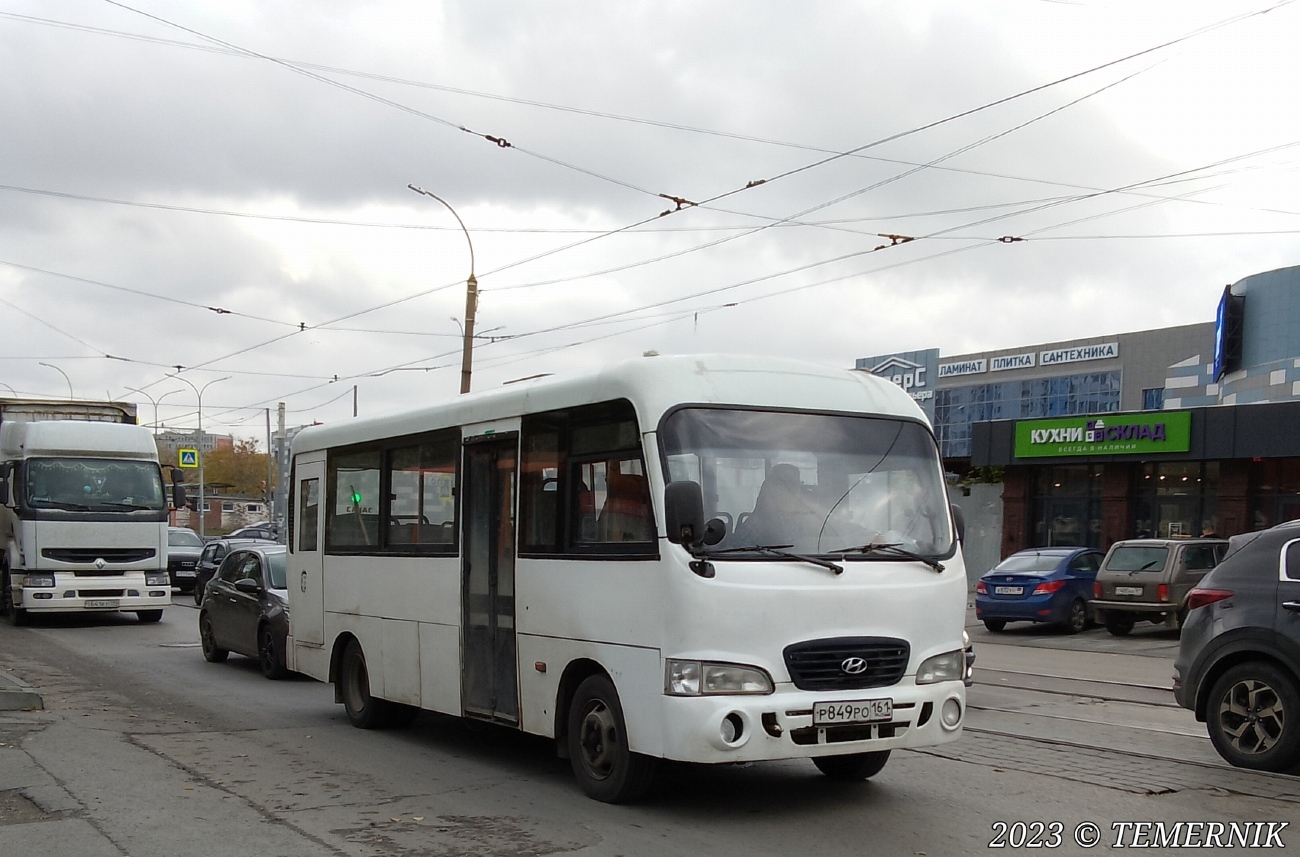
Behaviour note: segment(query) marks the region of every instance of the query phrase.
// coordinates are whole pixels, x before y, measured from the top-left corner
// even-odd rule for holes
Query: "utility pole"
[[[470,235],[462,220],[450,204],[437,195],[408,183],[408,188],[415,192],[433,198],[445,206],[453,215],[462,229],[469,245],[470,263],[470,271],[466,284],[466,304],[463,340],[461,383],[460,393],[464,394],[470,391],[471,383],[473,337],[478,297],[478,288],[475,273],[474,252]]]

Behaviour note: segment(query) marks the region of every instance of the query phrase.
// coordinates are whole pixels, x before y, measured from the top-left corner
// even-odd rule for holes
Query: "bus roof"
[[[929,424],[920,408],[897,384],[865,372],[782,358],[724,355],[642,357],[572,374],[537,377],[455,397],[404,412],[306,428],[293,439],[294,454],[456,426],[469,425],[562,408],[625,399],[634,403],[641,431],[654,431],[663,413],[681,404],[724,404],[800,410],[844,412],[903,417]]]

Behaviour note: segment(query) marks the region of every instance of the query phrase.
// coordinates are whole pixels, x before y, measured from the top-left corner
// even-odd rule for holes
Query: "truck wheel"
[[[613,683],[603,675],[591,675],[580,684],[574,696],[569,712],[567,741],[572,768],[583,791],[590,797],[606,803],[622,803],[642,797],[653,786],[658,759],[632,752],[628,745],[626,727],[620,701]]]
[[[155,623],[160,621],[163,615],[163,609],[156,609],[154,610],[146,610],[136,611],[139,622],[144,623]]]
[[[0,575],[0,609],[13,626],[23,626],[28,624],[29,618],[26,610],[15,605],[11,588],[11,581],[9,572],[6,568]]]

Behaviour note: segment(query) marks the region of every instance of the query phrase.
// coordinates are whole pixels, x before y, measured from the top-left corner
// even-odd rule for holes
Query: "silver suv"
[[[1111,546],[1095,578],[1093,606],[1095,618],[1117,637],[1128,634],[1139,619],[1176,628],[1181,627],[1187,613],[1187,595],[1206,574],[1217,565],[1227,551],[1228,541],[1221,539],[1136,539],[1117,542]]]

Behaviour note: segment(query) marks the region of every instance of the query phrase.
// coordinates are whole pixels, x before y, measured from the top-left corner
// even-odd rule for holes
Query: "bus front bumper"
[[[841,755],[937,745],[959,739],[966,714],[965,686],[962,681],[947,681],[921,686],[903,684],[866,690],[830,693],[799,691],[789,684],[781,684],[771,695],[678,697],[665,695],[664,758],[703,763],[731,763]],[[874,721],[815,725],[812,712],[818,703],[861,703],[871,700],[890,700],[890,716]]]

